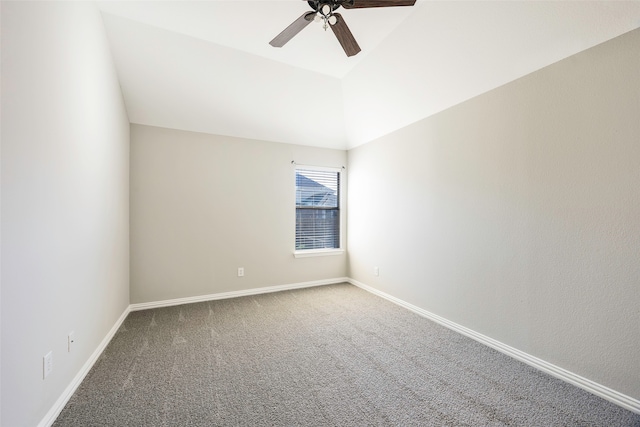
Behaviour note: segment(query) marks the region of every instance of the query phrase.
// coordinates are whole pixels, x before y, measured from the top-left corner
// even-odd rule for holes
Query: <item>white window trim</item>
[[[291,162],[294,166],[293,170],[294,194],[294,202],[296,188],[295,183],[295,170],[298,169],[339,172],[340,182],[339,204],[340,208],[340,248],[322,249],[312,249],[299,251],[295,249],[295,238],[293,245],[293,254],[295,258],[301,258],[325,256],[333,256],[342,255],[345,253],[344,242],[345,212],[344,207],[345,207],[346,195],[344,189],[344,175],[346,172],[346,167],[339,167],[321,166],[298,164]],[[294,237],[295,235],[295,220],[293,225]],[[294,210],[296,208],[294,203]]]
[[[294,258],[301,258],[321,256],[325,256],[342,255],[345,251],[341,247],[336,249],[312,249],[301,251],[294,251]]]

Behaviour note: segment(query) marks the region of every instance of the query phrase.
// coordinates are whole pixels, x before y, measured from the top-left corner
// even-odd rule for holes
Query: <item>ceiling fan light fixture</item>
[[[337,19],[336,16],[332,15],[328,18],[328,23],[331,25],[335,25],[337,23]]]
[[[324,15],[326,17],[330,16],[332,9],[330,5],[328,4],[323,4],[320,10],[323,16]]]

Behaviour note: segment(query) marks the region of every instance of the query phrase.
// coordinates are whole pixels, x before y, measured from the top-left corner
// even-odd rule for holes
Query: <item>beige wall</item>
[[[2,167],[1,171],[2,353],[2,427],[35,426],[42,420],[112,328],[129,304],[128,193],[129,124],[99,11],[92,4],[84,2],[8,2],[2,1]],[[45,380],[42,374],[43,356],[49,351],[53,351],[53,371]],[[76,341],[73,352],[67,353],[67,333],[74,330]]]
[[[295,228],[295,186],[293,160],[299,164],[339,167],[346,165],[346,152],[342,151],[219,136],[137,125],[131,125],[131,303],[147,302],[344,277],[346,272],[346,255],[316,257],[296,259],[293,255]],[[245,267],[245,277],[237,277],[237,267]]]
[[[640,30],[636,30],[395,132],[349,152],[349,239],[350,277],[445,318],[640,400],[640,291],[640,54]],[[373,276],[373,266],[380,267],[380,277]]]

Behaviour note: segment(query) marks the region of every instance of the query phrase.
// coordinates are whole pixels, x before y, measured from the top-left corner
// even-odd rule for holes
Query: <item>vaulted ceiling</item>
[[[344,149],[355,147],[614,37],[640,27],[640,1],[438,1],[420,0],[412,7],[339,10],[363,50],[358,55],[347,58],[331,30],[324,31],[321,24],[313,22],[282,48],[271,47],[268,42],[309,8],[306,0],[215,1],[99,1],[131,123],[263,140]]]

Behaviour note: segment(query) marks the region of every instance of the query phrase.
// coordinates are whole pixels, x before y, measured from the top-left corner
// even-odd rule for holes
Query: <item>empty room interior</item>
[[[5,427],[75,425],[640,425],[640,1],[361,1],[1,1],[1,275],[0,424]]]

